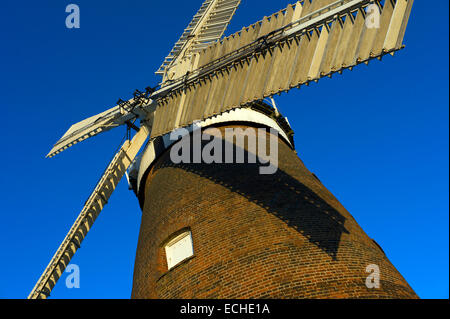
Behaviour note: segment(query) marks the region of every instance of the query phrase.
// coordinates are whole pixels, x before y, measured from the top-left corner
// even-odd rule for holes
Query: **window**
[[[167,260],[168,268],[169,270],[184,260],[192,256],[193,256],[193,246],[192,235],[190,231],[186,231],[181,234],[177,236],[166,244],[165,249]]]

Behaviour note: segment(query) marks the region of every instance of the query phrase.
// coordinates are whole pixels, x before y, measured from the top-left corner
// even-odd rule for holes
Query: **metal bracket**
[[[137,132],[139,131],[139,126],[138,128],[135,124],[128,120],[128,121],[125,122],[125,123],[127,126],[129,130],[131,128]]]

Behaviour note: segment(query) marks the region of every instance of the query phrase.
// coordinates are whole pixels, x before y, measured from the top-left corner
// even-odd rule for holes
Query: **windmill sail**
[[[47,298],[59,279],[75,253],[79,249],[82,242],[91,228],[101,211],[107,203],[111,195],[128,168],[132,163],[137,154],[149,135],[149,130],[146,126],[142,126],[131,142],[127,140],[112,160],[92,193],[86,202],[81,212],[47,267],[28,297],[28,299],[43,299]]]
[[[163,63],[156,74],[164,75],[169,67],[176,63],[178,58],[182,57],[202,49],[221,38],[234,14],[241,1],[242,0],[206,0],[187,27],[180,38],[175,44],[169,55],[165,59]]]
[[[242,107],[254,101],[304,85],[345,69],[351,69],[357,65],[382,56],[401,49],[406,27],[414,0],[387,0],[383,1],[353,0],[334,1],[330,0],[304,0],[288,7],[237,33],[230,36],[200,52],[198,58],[198,68],[162,89],[153,96],[158,99],[151,136],[156,137],[167,133],[176,128],[190,125],[196,120],[204,119],[238,107]],[[372,4],[376,5],[379,11],[379,25],[374,26],[366,22],[369,18],[369,9]]]
[[[97,135],[101,133],[122,125],[137,118],[137,117],[146,118],[148,113],[152,112],[153,105],[151,100],[140,97],[125,102],[97,115],[91,117],[73,125],[70,128],[53,147],[46,157],[50,158],[60,153],[70,147],[89,138]]]

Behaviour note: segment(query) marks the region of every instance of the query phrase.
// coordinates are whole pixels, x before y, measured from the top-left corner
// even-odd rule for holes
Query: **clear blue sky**
[[[26,297],[64,237],[125,132],[120,128],[78,145],[53,159],[44,158],[49,149],[71,124],[113,106],[119,97],[129,99],[134,89],[156,85],[159,79],[154,73],[200,5],[202,0],[147,1],[73,0],[81,8],[81,28],[69,30],[65,26],[65,6],[72,2],[58,0],[24,1],[2,0],[0,4],[0,98],[3,140],[0,162],[2,169],[0,192],[1,219],[0,224],[0,298],[22,298]],[[398,54],[320,82],[276,98],[282,113],[288,117],[295,131],[296,146],[301,158],[353,215],[366,232],[382,246],[388,257],[422,298],[448,298],[449,251],[448,146],[449,115],[448,68],[448,1],[431,1],[416,0],[405,40],[407,47]],[[63,276],[53,293],[55,298],[129,298],[141,213],[137,201],[123,180],[73,260],[81,268],[81,289],[68,290]],[[227,32],[234,32],[284,7],[292,1],[244,0]]]

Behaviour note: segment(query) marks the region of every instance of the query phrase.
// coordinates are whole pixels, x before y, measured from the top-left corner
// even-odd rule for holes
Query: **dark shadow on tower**
[[[294,229],[330,256],[333,260],[337,260],[337,255],[342,233],[349,233],[344,225],[346,218],[303,183],[280,169],[274,175],[259,175],[260,163],[247,163],[249,153],[246,146],[244,150],[246,164],[222,164],[188,163],[175,164],[167,161],[163,164],[157,165],[156,169],[167,167],[171,167],[187,171],[208,179],[246,198],[250,201],[260,206],[284,222],[290,227]],[[229,142],[222,138],[222,150]],[[234,155],[239,148],[233,143]],[[226,160],[223,155],[222,163]],[[203,142],[204,146],[209,142]],[[269,147],[269,143],[265,144]]]

